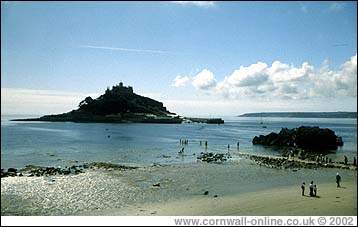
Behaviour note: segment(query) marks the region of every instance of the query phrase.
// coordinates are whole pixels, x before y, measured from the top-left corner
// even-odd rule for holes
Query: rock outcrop
[[[86,163],[79,165],[74,165],[67,167],[45,167],[33,165],[28,165],[23,168],[19,170],[10,167],[7,171],[1,168],[1,178],[6,177],[24,176],[31,177],[37,176],[38,177],[43,176],[66,175],[74,175],[82,173],[87,169],[95,169],[114,170],[118,170],[122,171],[135,169],[139,167],[120,165],[122,164],[118,164],[103,162],[94,162],[90,163]]]
[[[208,152],[208,153],[201,152],[200,155],[198,155],[197,159],[203,161],[203,162],[214,163],[221,163],[227,161],[232,156],[228,153],[224,154]]]
[[[302,127],[292,129],[282,128],[280,132],[278,133],[271,132],[271,133],[265,136],[263,135],[253,137],[252,143],[255,145],[257,144],[269,146],[286,147],[290,147],[301,148],[307,150],[334,150],[343,145],[342,138],[335,135],[335,132],[327,128],[312,127],[300,126]]]

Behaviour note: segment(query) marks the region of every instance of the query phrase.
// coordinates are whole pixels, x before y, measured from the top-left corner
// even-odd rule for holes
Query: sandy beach
[[[213,195],[203,196],[195,198],[165,203],[152,203],[141,206],[141,208],[132,207],[124,210],[112,210],[95,213],[97,215],[150,215],[169,216],[173,215],[190,216],[229,216],[252,215],[266,216],[278,215],[287,216],[291,215],[300,216],[311,215],[315,216],[322,215],[328,216],[351,215],[353,216],[357,215],[357,206],[356,202],[357,196],[357,190],[356,183],[350,182],[346,182],[341,188],[337,188],[334,183],[320,185],[319,195],[317,197],[301,196],[299,187],[289,187],[277,188],[250,193],[239,194],[234,196],[213,197]]]
[[[246,159],[242,159],[222,164],[197,163],[157,166],[146,166],[131,170],[115,170],[89,169],[83,174],[64,176],[18,177],[7,177],[1,179],[1,215],[82,215],[86,216],[105,215],[196,215],[356,215],[357,185],[357,171],[350,170],[321,168],[315,169],[301,169],[297,170],[269,168],[257,165],[253,161]],[[312,179],[317,185],[319,198],[301,197],[300,184],[305,180],[307,185]],[[343,179],[341,188],[336,188],[335,175],[338,170]]]

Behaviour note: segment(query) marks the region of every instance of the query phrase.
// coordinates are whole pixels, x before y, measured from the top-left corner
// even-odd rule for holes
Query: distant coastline
[[[240,117],[277,117],[298,118],[357,118],[357,112],[263,112],[259,113],[247,113],[237,116]]]

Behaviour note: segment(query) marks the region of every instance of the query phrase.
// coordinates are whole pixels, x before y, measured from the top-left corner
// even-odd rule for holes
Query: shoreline
[[[114,169],[128,169],[144,167],[159,166],[164,166],[186,165],[183,163],[164,163],[166,164],[158,163],[154,163],[145,165],[129,163],[116,163],[99,161],[87,162],[72,160],[72,165],[62,167],[50,166],[42,166],[30,164],[27,165],[22,168],[9,167],[7,171],[1,167],[1,178],[6,177],[24,177],[22,176],[32,177],[37,176],[70,175],[71,173],[78,174],[82,173],[89,168],[100,168],[113,170]],[[321,168],[344,169],[357,171],[357,167],[351,163],[347,164],[336,162],[327,163],[315,161],[300,159],[296,157],[291,157],[267,155],[252,154],[243,152],[235,152],[236,158],[247,159],[251,160],[254,163],[259,166],[264,166],[268,168],[283,169],[291,169],[294,171],[301,169],[316,169]],[[197,156],[196,163],[203,162],[221,164],[229,159],[228,164],[235,162],[231,155],[224,156],[228,154],[208,152],[200,154],[213,155],[208,157],[201,156]],[[219,156],[218,160],[215,159],[216,155]],[[190,164],[195,164],[194,162]]]

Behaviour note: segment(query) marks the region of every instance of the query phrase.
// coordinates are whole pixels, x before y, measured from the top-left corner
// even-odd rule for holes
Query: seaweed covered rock
[[[304,126],[300,126],[302,127],[292,129],[282,128],[278,134],[273,132],[265,136],[264,135],[256,136],[253,138],[252,142],[255,146],[257,144],[269,146],[288,147],[296,147],[304,149],[310,149],[315,150],[319,149],[324,150],[334,150],[343,145],[342,138],[335,135],[335,132],[330,129],[326,128],[312,127]]]
[[[228,160],[232,156],[229,153],[223,154],[209,152],[207,153],[201,152],[197,159],[203,161],[203,162],[214,163],[221,163]]]

